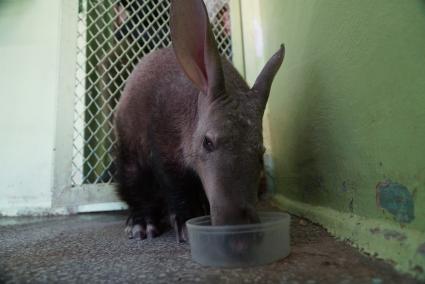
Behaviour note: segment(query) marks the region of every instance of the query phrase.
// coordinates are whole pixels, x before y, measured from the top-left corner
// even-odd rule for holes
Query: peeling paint
[[[377,206],[384,209],[388,212],[393,215],[396,221],[400,223],[410,223],[414,218],[414,203],[412,195],[406,187],[400,184],[388,181],[384,181],[377,184],[376,189],[376,198]]]

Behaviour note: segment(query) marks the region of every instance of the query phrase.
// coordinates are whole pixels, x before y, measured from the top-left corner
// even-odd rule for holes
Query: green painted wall
[[[275,179],[279,202],[283,207],[321,223],[337,236],[350,239],[356,245],[383,258],[391,260],[399,269],[425,278],[425,43],[425,0],[362,0],[339,1],[329,0],[243,0],[242,8],[247,79],[252,82],[265,60],[284,42],[286,46],[286,58],[282,69],[275,82],[269,103],[268,117],[272,134],[271,141],[275,167]]]

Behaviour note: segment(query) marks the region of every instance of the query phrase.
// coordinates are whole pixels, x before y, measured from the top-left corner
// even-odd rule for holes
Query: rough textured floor
[[[319,226],[294,217],[292,221],[291,233],[292,253],[285,259],[267,266],[245,269],[217,269],[202,267],[192,261],[188,244],[175,244],[174,234],[170,232],[154,240],[145,241],[127,240],[123,233],[125,217],[121,212],[111,214],[90,214],[66,217],[34,218],[16,219],[0,218],[0,283],[137,283],[315,283],[416,283],[413,279],[395,272],[388,264],[361,254],[343,242],[337,241]]]

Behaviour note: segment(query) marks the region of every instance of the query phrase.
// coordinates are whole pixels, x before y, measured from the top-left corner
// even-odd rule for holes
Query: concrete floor
[[[345,243],[335,240],[323,228],[301,219],[293,217],[291,233],[292,252],[288,258],[269,265],[245,269],[218,269],[203,267],[192,261],[188,244],[176,244],[173,232],[169,232],[157,239],[145,241],[128,240],[124,234],[124,224],[126,217],[123,213],[104,213],[62,217],[36,218],[0,218],[0,283],[180,283],[363,283],[416,283],[414,279],[397,273],[390,265],[362,254]]]

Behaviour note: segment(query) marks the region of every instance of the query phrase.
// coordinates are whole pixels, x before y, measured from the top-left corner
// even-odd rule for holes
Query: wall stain
[[[339,193],[355,193],[357,190],[357,185],[356,181],[347,179],[345,180],[343,180],[339,188]]]
[[[375,228],[370,229],[370,232],[373,234],[379,234],[381,232],[380,228],[377,227]]]
[[[414,271],[418,274],[422,274],[424,271],[422,267],[418,265],[417,265],[413,268],[413,272]]]
[[[312,176],[307,179],[304,187],[305,191],[313,192],[318,191],[325,191],[324,182],[324,177],[322,176]]]
[[[353,203],[354,201],[352,197],[349,203],[349,210],[352,214],[354,210],[354,204]]]
[[[424,257],[425,257],[425,243],[423,243],[418,247],[417,252]]]
[[[396,231],[390,230],[384,230],[383,233],[384,237],[386,240],[390,240],[393,239],[401,242],[407,239],[406,235],[402,233]]]
[[[378,183],[376,187],[376,200],[377,206],[384,209],[388,212],[393,215],[396,221],[400,223],[409,223],[414,220],[414,205],[413,196],[405,186],[394,182],[388,181],[384,181]]]
[[[344,180],[341,186],[341,191],[343,192],[347,192],[348,191],[347,182],[345,181]]]
[[[388,240],[396,240],[402,242],[406,240],[407,238],[408,237],[404,234],[394,230],[390,230],[386,229],[382,230],[378,227],[368,230],[373,234],[375,235],[380,234],[382,234],[385,239]]]

